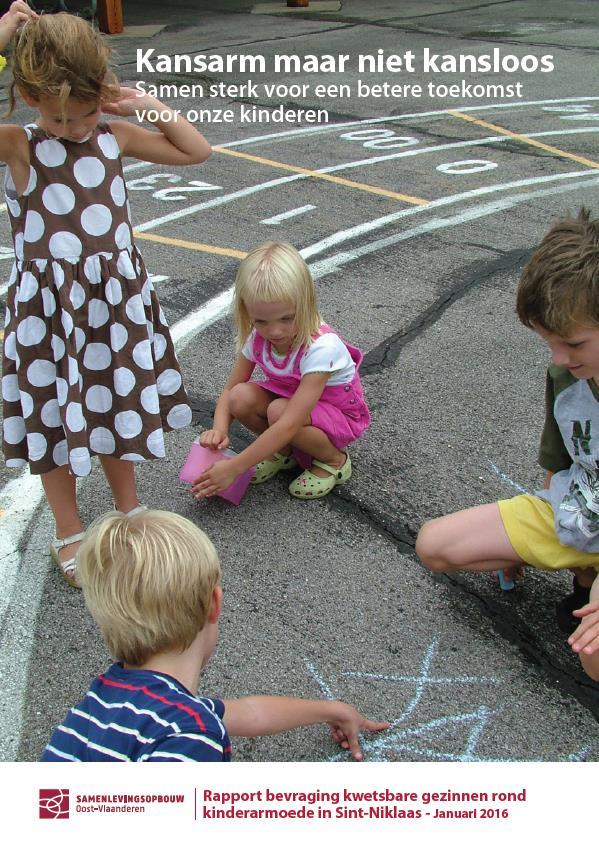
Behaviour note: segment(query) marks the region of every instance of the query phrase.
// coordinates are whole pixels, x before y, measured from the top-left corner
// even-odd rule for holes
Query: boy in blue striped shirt
[[[70,710],[62,724],[56,728],[42,755],[42,761],[230,761],[231,753],[230,736],[256,737],[322,722],[329,723],[334,738],[358,760],[362,758],[358,737],[360,730],[384,730],[390,724],[367,720],[352,707],[339,701],[311,701],[294,698],[254,696],[233,700],[210,699],[196,696],[200,674],[212,654],[218,638],[218,622],[222,605],[221,572],[217,553],[207,536],[186,518],[164,511],[146,511],[129,516],[113,512],[91,527],[78,553],[78,568],[88,609],[100,628],[115,663],[95,679],[82,701]]]

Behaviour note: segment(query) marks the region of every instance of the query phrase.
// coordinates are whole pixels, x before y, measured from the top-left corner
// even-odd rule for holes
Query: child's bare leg
[[[337,468],[341,467],[346,460],[346,454],[335,447],[323,431],[311,425],[309,417],[305,423],[292,439],[292,445],[317,460]],[[270,403],[267,410],[268,424],[273,425],[282,416],[289,401],[284,398],[277,398]],[[314,475],[324,478],[328,476],[325,470],[314,466],[310,469]]]
[[[229,411],[232,417],[236,419],[254,434],[259,435],[269,427],[267,412],[269,405],[273,400],[274,395],[255,384],[247,382],[235,385],[229,392]]]
[[[306,425],[301,428],[292,441],[293,445],[317,460],[335,468],[340,468],[346,462],[347,454],[334,446],[326,434],[321,430],[311,425]],[[316,476],[324,478],[329,475],[325,470],[313,465],[310,470]]]
[[[69,471],[66,465],[40,475],[47,499],[54,517],[56,528],[56,537],[60,539],[68,537],[82,531],[82,526],[78,511],[76,496],[76,479]],[[62,548],[59,552],[59,558],[61,562],[65,562],[72,558],[76,552],[79,541]]]
[[[112,492],[116,509],[122,512],[127,513],[139,505],[135,476],[135,468],[133,462],[108,456],[100,456],[101,465]]]
[[[513,548],[506,533],[497,502],[460,511],[425,523],[419,533],[416,543],[416,553],[424,564],[435,572],[467,571],[492,571],[502,569],[509,565],[522,565],[522,561]]]
[[[269,410],[272,405],[279,402],[285,403],[289,402],[280,398],[275,399],[276,396],[253,383],[242,383],[235,386],[229,393],[229,413],[252,432],[257,435],[261,434],[274,422],[269,419]],[[285,445],[278,451],[285,455],[290,454],[291,446]],[[275,459],[272,455],[269,459]]]

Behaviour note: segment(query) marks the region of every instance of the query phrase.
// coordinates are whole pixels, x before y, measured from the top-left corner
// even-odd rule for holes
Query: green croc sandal
[[[279,471],[292,469],[298,465],[292,453],[285,455],[278,453],[274,453],[275,459],[266,459],[260,462],[256,465],[254,474],[251,480],[251,484],[261,484],[268,481],[274,477]]]
[[[317,460],[312,461],[314,465],[328,472],[330,476],[324,477],[317,476],[309,470],[305,470],[289,485],[289,493],[293,496],[300,499],[315,499],[324,497],[331,492],[334,488],[350,479],[352,471],[350,456],[346,453],[346,462],[338,469]]]

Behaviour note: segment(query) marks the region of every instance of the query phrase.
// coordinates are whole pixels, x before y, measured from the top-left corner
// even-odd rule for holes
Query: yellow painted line
[[[526,144],[536,147],[545,151],[576,162],[594,169],[599,169],[599,163],[581,156],[576,155],[531,138],[523,134],[516,133],[508,129],[458,111],[452,110],[448,110],[448,114],[475,124],[481,127],[492,130]]]
[[[174,238],[162,236],[146,232],[141,232],[134,230],[135,238],[180,247],[187,249],[199,251],[243,259],[248,253],[230,248],[226,248]]]
[[[367,184],[345,179],[341,177],[312,170],[256,156],[232,149],[215,146],[211,149],[215,152],[240,158],[279,169],[288,171],[309,177],[360,190],[369,193],[379,195],[417,205],[428,205],[429,201],[422,198],[396,192]]]

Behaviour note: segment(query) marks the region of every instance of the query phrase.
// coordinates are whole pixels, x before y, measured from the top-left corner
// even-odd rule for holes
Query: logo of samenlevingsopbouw
[[[39,789],[39,819],[69,819],[69,789],[51,788],[53,789]]]

